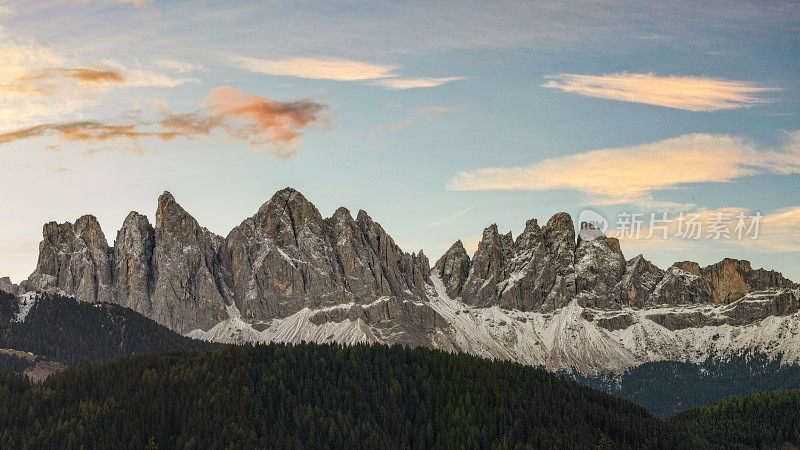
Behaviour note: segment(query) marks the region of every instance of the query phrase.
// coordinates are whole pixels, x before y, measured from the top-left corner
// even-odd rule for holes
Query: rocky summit
[[[517,239],[492,224],[486,228],[472,257],[457,240],[432,267],[422,251],[409,254],[400,249],[388,233],[363,210],[354,217],[343,207],[326,219],[300,192],[288,187],[275,194],[224,238],[202,227],[167,191],[158,200],[154,227],[144,215],[131,211],[110,247],[96,219],[88,214],[71,223],[45,223],[36,270],[19,286],[0,278],[0,289],[10,292],[49,291],[69,295],[82,301],[116,303],[136,311],[172,329],[192,337],[223,342],[314,341],[405,343],[584,372],[619,371],[653,360],[699,360],[747,351],[771,352],[787,361],[800,361],[800,343],[781,336],[800,336],[799,287],[777,272],[752,268],[747,261],[729,259],[704,267],[692,261],[677,262],[663,271],[640,255],[626,260],[618,240],[604,235],[578,237],[570,214],[557,213],[543,226],[531,218]]]
[[[386,232],[362,210],[355,220],[345,208],[339,208],[331,218],[323,218],[317,209],[296,190],[287,188],[273,195],[254,216],[245,220],[224,238],[204,228],[166,191],[158,200],[154,228],[142,214],[133,211],[127,216],[111,248],[96,219],[88,214],[73,223],[45,223],[36,270],[22,285],[23,290],[55,291],[88,302],[112,302],[128,307],[180,332],[208,328],[229,317],[230,308],[238,309],[243,319],[256,322],[293,314],[304,308],[316,308],[347,303],[370,303],[383,297],[421,301],[425,298],[426,288],[430,283],[430,263],[421,250],[418,254],[405,254]]]

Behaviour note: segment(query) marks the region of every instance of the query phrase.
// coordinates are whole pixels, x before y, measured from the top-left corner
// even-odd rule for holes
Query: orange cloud
[[[224,87],[211,92],[207,98],[208,108],[213,115],[225,121],[242,121],[238,126],[231,126],[228,131],[234,135],[248,136],[252,144],[258,144],[262,137],[266,135],[273,141],[284,143],[290,143],[298,137],[302,129],[321,123],[320,115],[327,107],[310,100],[302,100],[290,102],[277,102],[261,96],[248,94],[230,87]]]
[[[137,144],[130,150],[140,154],[144,152],[138,144],[143,138],[156,138],[166,141],[179,137],[192,140],[202,137],[216,136],[228,140],[246,142],[253,146],[265,146],[276,156],[283,158],[291,157],[297,151],[293,145],[305,129],[325,122],[322,116],[327,106],[308,100],[278,102],[261,96],[248,94],[228,87],[215,90],[208,95],[205,108],[195,113],[177,114],[164,110],[160,120],[153,122],[138,120],[122,124],[107,124],[89,121],[58,124],[42,124],[0,134],[0,145],[24,139],[53,135],[66,142],[103,142],[115,140],[127,140]]]
[[[143,149],[138,145],[138,141],[143,138],[155,137],[167,141],[179,136],[179,133],[172,131],[144,131],[137,129],[138,124],[122,125],[110,125],[94,122],[72,122],[61,124],[43,124],[7,133],[0,134],[0,145],[18,140],[51,135],[55,135],[66,142],[103,142],[120,139],[133,141],[136,145],[127,149],[138,154],[144,154]],[[88,152],[95,153],[96,149]]]
[[[781,90],[779,89],[759,86],[754,83],[741,81],[732,81],[708,77],[682,76],[658,76],[651,73],[643,74],[618,73],[596,76],[572,74],[562,74],[545,77],[551,79],[540,86],[557,89],[570,93],[599,98],[649,104],[693,111],[714,111],[747,107],[768,101],[756,95]]]
[[[548,159],[523,167],[487,168],[461,172],[450,181],[448,190],[540,190],[567,189],[586,193],[594,202],[609,204],[651,200],[652,191],[677,188],[681,184],[707,182],[727,182],[737,178],[764,173],[790,174],[800,172],[800,133],[795,132],[787,134],[787,144],[781,149],[761,149],[744,139],[725,135],[691,134],[647,144],[629,147],[595,150],[583,153]]]
[[[104,83],[121,83],[125,81],[125,77],[118,72],[106,70],[100,70],[81,68],[46,68],[34,74],[30,74],[20,79],[25,81],[32,80],[36,80],[61,77],[89,84]]]

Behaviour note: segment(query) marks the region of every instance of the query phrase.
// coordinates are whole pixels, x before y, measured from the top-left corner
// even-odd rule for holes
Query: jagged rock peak
[[[149,275],[151,282],[149,305],[154,320],[182,333],[198,328],[207,328],[226,317],[226,307],[232,300],[232,294],[229,287],[230,279],[224,260],[224,239],[201,227],[195,219],[179,205],[170,192],[166,191],[158,199],[151,266]],[[143,291],[144,285],[126,287],[132,291]]]
[[[316,207],[299,192],[293,188],[287,187],[275,193],[258,211],[252,218],[254,225],[270,234],[274,240],[282,246],[290,245],[295,247],[302,245],[302,240],[318,240],[322,234],[323,219]]]
[[[687,272],[693,275],[699,276],[701,275],[701,271],[700,267],[698,263],[693,261],[680,261],[673,264],[672,267],[676,268],[683,271]]]
[[[19,290],[19,286],[15,284],[11,281],[9,277],[0,277],[0,290],[9,294],[17,295]]]
[[[462,299],[467,303],[479,306],[495,304],[497,300],[497,284],[506,279],[506,260],[507,252],[504,246],[504,238],[499,234],[496,223],[484,229],[481,240],[473,257],[468,277],[461,292]]]
[[[362,223],[360,222],[370,223],[368,222],[373,222],[371,218],[367,213],[367,212],[362,209],[360,209],[357,214],[356,221]]]
[[[547,222],[546,227],[552,229],[568,229],[574,231],[574,227],[571,215],[565,212],[560,212],[553,215]]]
[[[616,296],[623,305],[631,307],[645,307],[653,291],[664,275],[664,271],[645,259],[643,255],[640,254],[626,262],[625,274],[616,287]]]
[[[199,227],[196,220],[178,203],[170,192],[166,191],[158,198],[156,216],[156,223],[155,228],[160,229],[166,227],[177,230],[181,228],[189,227],[193,229]]]
[[[702,268],[700,272],[705,279],[710,283],[713,291],[714,301],[718,303],[730,303],[739,299],[749,292],[771,288],[792,288],[795,283],[783,277],[781,273],[762,269],[752,269],[749,261],[726,258],[719,262]]]
[[[80,296],[82,300],[91,302],[111,300],[111,280],[110,249],[97,219],[91,215],[83,215],[73,224],[69,222],[62,223],[50,222],[43,226],[43,239],[39,247],[39,255],[36,269],[23,284],[23,289],[55,291]]]
[[[461,240],[457,240],[436,263],[434,267],[434,272],[442,281],[448,295],[453,298],[459,295],[464,284],[469,274],[470,266],[470,258],[465,249]]]
[[[600,235],[594,239],[585,240],[578,236],[575,258],[576,291],[582,306],[594,307],[604,309],[613,309],[621,306],[614,298],[614,290],[622,280],[626,270],[626,262],[617,239]]]
[[[118,231],[113,250],[112,270],[114,285],[114,300],[118,303],[149,317],[153,315],[150,292],[153,286],[153,275],[151,271],[152,260],[155,244],[155,231],[146,216],[133,211],[128,214],[123,223],[122,228]]]
[[[463,245],[463,242],[459,239],[454,243],[452,244],[445,254],[457,253],[462,254],[466,254],[466,251]]]
[[[342,220],[346,220],[349,222],[354,220],[349,210],[343,206],[339,206],[331,217],[335,221]]]
[[[300,192],[290,187],[287,187],[274,193],[270,199],[260,207],[259,214],[262,214],[267,211],[270,207],[289,208],[303,206],[311,203]]]
[[[526,222],[525,228],[523,231],[517,238],[514,244],[517,250],[523,250],[530,249],[540,244],[542,240],[542,230],[536,219],[531,219]]]

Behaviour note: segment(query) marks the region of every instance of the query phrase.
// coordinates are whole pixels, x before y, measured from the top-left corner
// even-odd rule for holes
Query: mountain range
[[[627,260],[617,239],[600,235],[593,239],[578,237],[570,214],[558,212],[542,226],[533,218],[518,237],[499,232],[496,225],[487,226],[472,258],[459,240],[432,266],[423,252],[405,253],[384,229],[363,210],[354,217],[343,207],[326,219],[301,193],[288,187],[274,194],[254,215],[222,237],[202,227],[167,191],[159,197],[154,227],[144,215],[131,211],[110,246],[96,218],[86,214],[73,223],[45,223],[36,270],[19,286],[0,278],[0,289],[18,294],[37,290],[71,296],[81,301],[112,303],[127,307],[183,335],[218,342],[366,342],[422,346],[586,374],[621,373],[646,363],[669,361],[698,363],[756,353],[785,364],[800,363],[800,288],[777,272],[752,268],[746,260],[726,259],[705,267],[690,261],[677,262],[664,271],[640,255]]]

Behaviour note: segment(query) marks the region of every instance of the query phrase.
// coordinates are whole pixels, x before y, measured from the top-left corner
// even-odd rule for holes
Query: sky
[[[507,1],[494,3],[463,1],[291,1],[227,2],[144,0],[0,1],[0,273],[20,282],[34,270],[43,223],[72,221],[89,212],[97,217],[111,246],[126,213],[135,209],[154,222],[157,197],[167,189],[202,225],[223,237],[280,189],[291,186],[303,193],[327,218],[340,206],[368,212],[408,252],[423,249],[433,263],[458,238],[472,252],[488,224],[517,236],[532,217],[543,225],[552,214],[566,210],[576,220],[587,209],[606,219],[609,235],[619,235],[626,258],[641,254],[663,268],[685,259],[708,265],[729,256],[800,278],[800,2],[713,2]],[[700,224],[700,233],[686,233],[688,222]]]

